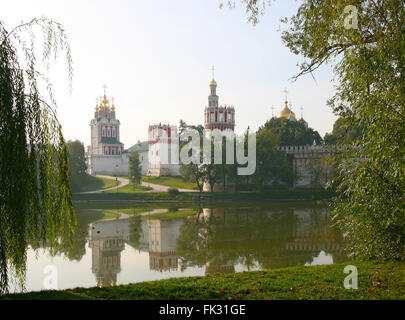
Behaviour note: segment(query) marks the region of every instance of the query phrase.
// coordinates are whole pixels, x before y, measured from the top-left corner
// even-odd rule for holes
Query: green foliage
[[[139,153],[135,150],[130,153],[129,158],[129,179],[133,185],[134,190],[135,189],[135,185],[141,183],[142,174],[142,170],[141,163],[139,159]]]
[[[179,194],[179,190],[175,188],[170,188],[169,187],[168,192],[170,195],[174,195],[175,196]]]
[[[283,40],[293,52],[301,54],[310,61],[301,65],[301,75],[311,72],[326,62],[336,62],[335,73],[339,84],[336,89],[336,95],[328,102],[347,129],[365,128],[343,151],[335,183],[339,194],[334,204],[333,211],[335,225],[342,230],[350,241],[349,248],[353,257],[386,259],[405,258],[405,203],[403,194],[405,189],[405,145],[404,106],[405,96],[404,83],[405,73],[404,64],[405,41],[404,34],[405,8],[402,1],[397,0],[375,1],[357,1],[358,17],[358,27],[350,29],[344,27],[344,7],[353,4],[352,1],[316,1],[308,0],[303,2],[298,12],[290,21],[290,30],[283,32]]]
[[[86,172],[86,168],[85,151],[83,143],[77,140],[75,141],[67,141],[67,148],[69,164],[71,179],[71,185],[72,191],[80,191],[81,187],[84,183],[87,175]]]
[[[308,127],[305,121],[302,120],[294,121],[282,118],[270,118],[263,126],[259,128],[259,132],[263,130],[267,130],[272,137],[273,145],[278,145],[282,146],[289,145],[312,145],[315,139],[317,145],[318,144],[322,143],[322,139],[318,132],[313,129]]]
[[[44,39],[43,61],[47,67],[50,56],[56,56],[61,50],[66,52],[70,79],[72,74],[70,51],[65,32],[59,24],[46,18],[41,18],[22,24],[8,33],[2,21],[0,23],[0,182],[0,293],[8,291],[9,271],[16,276],[22,287],[25,275],[26,248],[28,239],[35,245],[42,241],[47,241],[53,255],[61,245],[70,246],[75,225],[75,217],[72,205],[70,186],[70,176],[66,144],[63,138],[60,125],[55,114],[56,105],[52,95],[51,86],[45,77],[36,70],[35,41],[32,27],[36,26],[42,28]],[[49,92],[50,105],[38,90],[44,79]],[[20,32],[25,30],[30,30],[28,42]],[[17,56],[22,52],[22,57]]]
[[[361,130],[360,128],[350,123],[349,119],[339,118],[334,124],[332,133],[330,134],[326,133],[324,139],[325,143],[328,145],[335,145],[339,144],[350,143],[360,136]]]
[[[257,162],[256,167],[256,171],[253,177],[253,180],[258,186],[263,188],[265,185],[276,186],[283,184],[289,186],[293,186],[294,178],[293,169],[284,152],[276,149],[276,144],[279,138],[269,129],[260,129],[256,137]]]
[[[333,207],[335,225],[342,230],[350,241],[349,250],[353,257],[387,259],[405,257],[405,201],[403,196],[405,188],[405,140],[404,111],[405,91],[404,87],[405,71],[404,66],[405,54],[405,8],[402,0],[367,1],[336,0],[303,0],[298,12],[291,18],[282,20],[289,26],[282,34],[283,41],[293,53],[303,55],[304,61],[300,66],[301,72],[293,78],[310,73],[326,63],[334,63],[337,82],[336,93],[328,102],[339,119],[334,137],[326,137],[328,142],[348,142],[342,150],[338,161],[339,166],[334,184],[339,193]],[[357,26],[347,28],[344,20],[350,19],[344,8],[356,5],[357,13]],[[257,7],[266,1],[249,0],[244,2],[249,13],[257,17]],[[348,132],[342,133],[341,128]]]

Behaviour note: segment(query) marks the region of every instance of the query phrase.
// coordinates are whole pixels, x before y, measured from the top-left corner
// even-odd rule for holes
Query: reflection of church
[[[128,220],[116,220],[111,220],[101,221],[90,224],[90,236],[89,247],[92,248],[92,271],[96,276],[96,282],[98,287],[102,287],[116,285],[117,281],[117,275],[121,270],[121,253],[125,247],[125,241],[128,241]]]
[[[151,270],[161,271],[170,271],[178,269],[178,256],[176,250],[176,241],[182,221],[174,220],[148,220],[149,232],[149,265]]]

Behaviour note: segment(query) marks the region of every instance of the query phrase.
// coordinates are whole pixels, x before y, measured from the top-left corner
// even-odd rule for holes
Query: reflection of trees
[[[142,228],[141,224],[142,220],[141,221],[141,216],[137,215],[134,215],[129,218],[129,239],[128,244],[132,246],[133,248],[137,248],[139,246],[140,242],[140,237],[142,232]]]
[[[101,219],[105,216],[102,211],[92,209],[88,209],[76,208],[76,214],[77,224],[73,236],[72,245],[67,246],[65,243],[59,243],[53,253],[56,255],[64,254],[69,260],[73,260],[80,261],[86,252],[86,245],[88,237],[88,225],[93,222]],[[41,240],[40,242],[32,240],[28,242],[34,250],[42,248],[43,249],[50,249],[50,244],[45,240]]]
[[[315,249],[321,243],[333,241],[338,241],[328,228],[329,219],[325,212],[310,212],[304,220],[295,214],[293,209],[276,209],[265,211],[261,208],[236,209],[223,208],[219,209],[204,209],[204,213],[189,219],[182,225],[177,243],[177,251],[182,261],[182,268],[196,265],[201,267],[208,262],[215,267],[231,263],[236,264],[241,264],[248,268],[259,265],[263,268],[272,268],[293,265],[301,265],[312,261],[314,257],[318,255],[320,250],[295,250],[290,244],[305,241],[316,244]]]

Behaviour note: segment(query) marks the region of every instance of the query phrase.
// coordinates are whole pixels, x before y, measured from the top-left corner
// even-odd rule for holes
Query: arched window
[[[116,128],[115,127],[116,126],[112,127],[112,137],[116,137]]]
[[[109,126],[107,129],[107,137],[110,137],[111,135],[111,129]]]
[[[106,137],[104,136],[106,136],[106,131],[104,125],[102,128],[102,136]]]

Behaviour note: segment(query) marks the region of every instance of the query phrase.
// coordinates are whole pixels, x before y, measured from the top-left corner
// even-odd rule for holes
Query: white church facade
[[[124,154],[124,144],[120,140],[120,122],[116,117],[115,107],[113,99],[107,99],[106,92],[104,91],[104,96],[97,100],[94,116],[90,123],[91,131],[91,144],[88,148],[86,157],[87,163],[87,170],[89,174],[98,175],[108,175],[112,176],[128,174],[128,159],[126,154]]]

